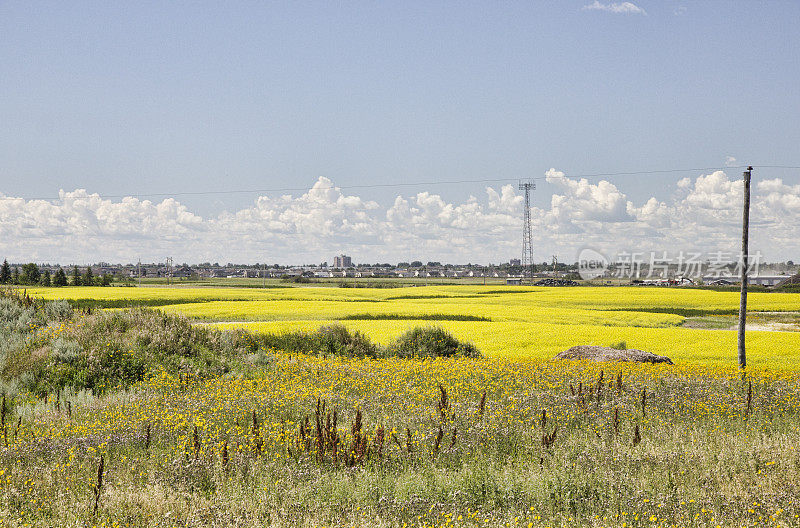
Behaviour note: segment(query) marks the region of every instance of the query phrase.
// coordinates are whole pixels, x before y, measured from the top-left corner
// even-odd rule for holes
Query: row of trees
[[[77,266],[73,267],[69,277],[60,266],[51,277],[50,270],[41,271],[35,263],[24,264],[21,270],[16,266],[12,269],[7,260],[4,260],[0,270],[0,284],[17,285],[29,285],[54,286],[58,287],[65,286],[109,286],[113,280],[112,276],[105,274],[101,276],[94,276],[91,266],[87,267],[85,273],[81,274]]]

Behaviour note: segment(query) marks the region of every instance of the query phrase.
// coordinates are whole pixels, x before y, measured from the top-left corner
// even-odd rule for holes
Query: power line
[[[455,180],[407,182],[399,182],[380,184],[338,185],[323,187],[294,187],[272,188],[241,190],[197,191],[186,191],[170,193],[136,193],[115,195],[105,194],[98,194],[99,198],[110,199],[119,199],[124,198],[194,196],[294,192],[307,192],[311,190],[324,190],[339,189],[343,190],[389,188],[486,183],[516,182],[519,178],[507,177],[502,178],[467,179]],[[607,172],[555,175],[525,178],[530,181],[538,181],[561,177],[566,178],[587,178],[669,174],[674,173],[695,172],[737,169],[744,169],[747,165],[727,166],[650,170]],[[782,165],[753,165],[756,169],[763,168],[800,170],[800,166]],[[47,198],[31,198],[27,200],[39,200],[50,201],[61,200],[60,196]],[[0,199],[9,199],[13,197],[0,197]]]

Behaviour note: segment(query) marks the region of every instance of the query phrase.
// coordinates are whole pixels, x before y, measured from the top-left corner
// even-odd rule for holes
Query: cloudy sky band
[[[487,186],[482,193],[459,203],[449,202],[440,194],[424,191],[409,195],[398,194],[388,207],[338,188],[332,180],[322,177],[305,193],[258,197],[251,206],[213,216],[201,216],[173,197],[155,201],[129,197],[111,200],[85,190],[61,191],[57,201],[33,200],[0,195],[0,256],[13,261],[80,263],[105,260],[114,262],[157,261],[168,255],[181,262],[219,261],[224,262],[317,263],[328,260],[341,251],[352,255],[357,262],[393,262],[418,259],[454,262],[497,263],[519,256],[523,198],[515,185]],[[737,251],[741,216],[741,180],[738,172],[717,171],[679,180],[670,196],[634,202],[619,185],[603,180],[595,183],[551,169],[545,173],[548,189],[554,188],[547,206],[533,208],[535,254],[543,262],[555,254],[562,260],[571,261],[584,246],[610,254],[620,251]],[[797,259],[800,236],[800,185],[789,185],[779,178],[758,181],[754,187],[751,244],[770,260]]]

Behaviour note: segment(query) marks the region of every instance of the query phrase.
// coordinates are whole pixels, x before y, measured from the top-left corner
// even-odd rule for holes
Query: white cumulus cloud
[[[305,194],[259,197],[248,207],[204,219],[173,198],[155,202],[129,197],[114,201],[82,189],[60,192],[58,201],[29,200],[0,194],[0,257],[15,262],[26,261],[72,263],[95,261],[129,262],[159,260],[172,255],[176,262],[218,261],[299,263],[324,261],[343,251],[353,255],[357,262],[391,262],[420,259],[460,262],[500,262],[519,255],[524,197],[516,186],[486,187],[484,193],[456,202],[427,190],[410,195],[396,195],[387,206],[344,191],[327,178],[320,178]],[[532,210],[534,253],[546,261],[554,253],[564,260],[571,260],[581,248],[590,247],[610,255],[617,251],[738,251],[741,222],[742,180],[720,171],[680,179],[670,197],[650,197],[640,201],[632,199],[613,182],[572,178],[553,167],[535,192]],[[789,185],[779,178],[755,182],[751,208],[751,245],[771,258],[797,258],[800,246],[800,185]]]
[[[591,10],[602,11],[621,14],[646,14],[644,9],[631,2],[609,3],[602,3],[598,0],[595,0],[590,4],[583,6],[582,10]]]

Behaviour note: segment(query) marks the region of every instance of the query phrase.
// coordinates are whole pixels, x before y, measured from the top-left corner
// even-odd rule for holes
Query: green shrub
[[[406,358],[461,357],[481,357],[481,353],[472,343],[460,341],[451,334],[440,327],[417,327],[408,331],[396,339],[388,348],[388,355]]]
[[[72,340],[59,337],[51,344],[51,357],[55,362],[63,364],[71,364],[77,362],[83,354],[83,351],[78,343]]]
[[[626,341],[622,340],[624,341],[615,342],[611,344],[610,343],[610,348],[620,350],[626,350],[627,346]]]
[[[36,322],[36,316],[34,308],[31,306],[26,307],[15,299],[8,297],[0,297],[0,331],[4,331],[7,333],[18,333],[23,334],[29,332],[31,328]]]
[[[380,355],[378,346],[372,343],[367,336],[359,331],[350,333],[346,327],[340,324],[333,324],[319,328],[318,333],[322,338],[327,352],[336,355],[344,355],[350,357],[377,357]]]
[[[476,321],[489,322],[492,320],[488,317],[465,314],[402,314],[380,313],[376,314],[368,313],[362,313],[360,314],[349,314],[340,318],[340,320],[407,320],[450,321]]]
[[[33,306],[27,306],[21,301],[19,296],[9,295],[2,295],[0,299],[0,373],[5,373],[8,363],[17,353],[25,347],[28,339],[40,322]]]
[[[84,319],[82,325],[71,327],[50,343],[37,343],[34,351],[30,345],[17,351],[7,363],[6,377],[20,379],[27,390],[41,394],[67,387],[92,390],[97,394],[113,388],[129,386],[144,379],[152,372],[163,369],[173,374],[183,373],[198,377],[217,376],[227,372],[257,350],[257,344],[243,331],[226,331],[194,326],[184,317],[143,309],[133,309],[112,312],[98,312]]]
[[[22,333],[8,332],[0,329],[0,371],[5,371],[8,360],[9,357],[14,355],[15,352],[24,348],[26,343],[25,337]]]
[[[340,324],[326,325],[313,332],[293,332],[278,334],[264,334],[257,337],[261,346],[282,351],[302,353],[312,355],[331,355],[353,357],[382,357],[384,353],[382,349],[370,341],[367,336],[357,331],[352,333],[344,326]]]
[[[391,357],[414,358],[437,357],[481,357],[480,351],[471,343],[461,342],[440,327],[417,327],[404,334],[388,347],[381,347],[371,342],[367,336],[358,331],[352,333],[344,326],[340,324],[324,326],[313,332],[298,331],[279,334],[263,334],[255,337],[262,348],[313,355],[360,357]]]
[[[57,301],[46,302],[43,308],[43,317],[48,321],[57,321],[59,322],[66,321],[72,318],[74,313],[71,304],[65,300],[55,300]]]

